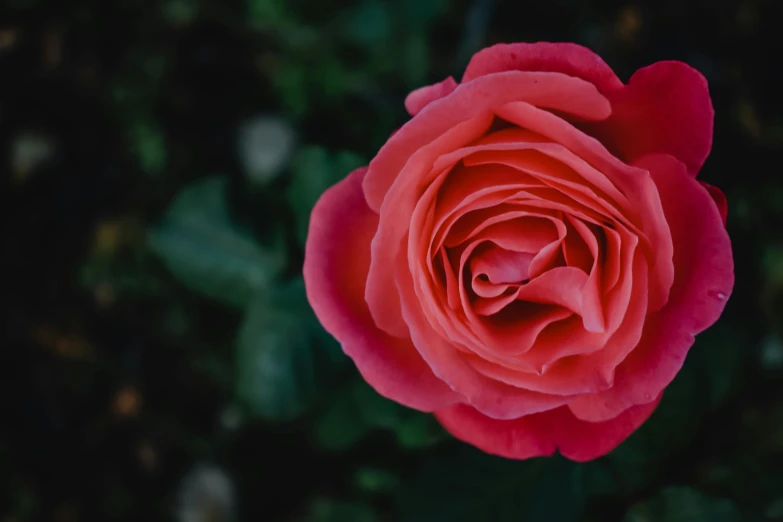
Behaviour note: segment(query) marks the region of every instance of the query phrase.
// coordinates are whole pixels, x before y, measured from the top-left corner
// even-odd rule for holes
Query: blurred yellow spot
[[[62,62],[63,52],[63,43],[62,32],[58,29],[54,28],[44,32],[43,43],[43,54],[42,59],[44,66],[51,68],[55,68]]]
[[[634,39],[640,30],[642,23],[641,15],[637,7],[629,6],[623,9],[619,14],[615,29],[618,37],[625,41],[630,41]]]
[[[116,221],[104,221],[97,226],[94,237],[94,246],[96,253],[114,253],[121,243],[122,237],[122,228],[120,223]]]
[[[108,220],[100,222],[96,227],[93,234],[93,255],[114,254],[121,248],[135,243],[142,240],[143,233],[139,225],[131,218],[122,218],[114,220]]]
[[[157,453],[150,442],[142,442],[138,449],[138,457],[142,467],[147,471],[153,471],[157,466],[158,460]]]
[[[114,398],[113,405],[113,411],[115,415],[121,418],[132,418],[137,416],[141,410],[142,402],[142,398],[139,392],[132,386],[126,386],[118,391]]]
[[[53,519],[57,522],[75,522],[80,520],[80,509],[72,502],[65,502],[59,505],[58,505],[53,514]]]
[[[5,28],[0,30],[0,51],[3,51],[9,49],[15,45],[18,40],[19,36],[19,30],[14,28]]]
[[[92,345],[86,340],[78,336],[64,334],[51,326],[43,325],[36,328],[33,332],[34,339],[48,349],[60,356],[65,358],[82,360],[90,357],[93,353]]]
[[[756,138],[760,138],[762,134],[762,126],[755,107],[749,100],[742,100],[739,102],[738,113],[738,118],[741,126],[747,133]]]
[[[117,293],[114,286],[109,283],[101,283],[93,289],[93,296],[97,304],[102,308],[109,308],[117,301]]]

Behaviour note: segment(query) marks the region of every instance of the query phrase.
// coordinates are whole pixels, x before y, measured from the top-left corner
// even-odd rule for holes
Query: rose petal
[[[654,154],[640,158],[635,164],[650,171],[660,192],[666,195],[662,200],[667,221],[670,225],[674,247],[674,265],[678,267],[669,300],[661,310],[647,316],[642,337],[638,345],[617,369],[613,388],[598,394],[577,398],[568,406],[578,418],[594,421],[610,419],[631,406],[652,401],[672,380],[681,367],[696,335],[710,326],[718,319],[732,290],[734,282],[734,270],[730,240],[723,225],[719,211],[707,190],[688,175],[685,165],[671,156]]]
[[[411,185],[409,193],[398,185],[401,196],[390,201],[382,212],[377,231],[371,243],[372,253],[365,291],[365,297],[375,323],[384,331],[394,336],[404,338],[408,338],[408,328],[402,317],[395,281],[389,276],[395,272],[391,265],[397,262],[397,254],[403,246],[402,241],[411,225],[411,219],[416,203],[416,189]],[[405,168],[415,172],[428,171],[434,159],[444,152],[458,148],[483,134],[491,123],[491,118],[479,117],[462,122],[415,153]],[[432,185],[431,190],[436,193],[437,185]],[[392,201],[398,204],[389,209]]]
[[[610,386],[598,371],[584,372],[576,371],[561,371],[544,374],[533,369],[523,369],[510,367],[475,356],[471,357],[464,356],[477,371],[493,379],[521,389],[562,396],[575,396],[586,393],[593,393],[605,390]],[[559,326],[558,322],[554,322],[550,326],[555,328]],[[581,321],[578,317],[570,324]],[[587,334],[594,336],[598,334]]]
[[[506,458],[519,459],[553,455],[558,447],[549,429],[549,412],[541,413],[508,420],[497,420],[481,414],[476,409],[466,405],[457,405],[435,412],[436,418],[451,435],[488,453]]]
[[[429,104],[434,101],[448,95],[455,90],[458,84],[453,77],[449,77],[441,82],[431,85],[419,88],[409,93],[404,102],[406,109],[411,116],[414,116],[422,110]]]
[[[415,294],[411,273],[401,269],[397,275],[398,286],[402,299],[402,309],[406,322],[410,325],[411,339],[421,355],[436,375],[458,393],[465,397],[465,402],[494,418],[515,418],[526,414],[544,411],[566,404],[570,398],[538,393],[512,387],[488,378],[478,372],[467,362],[462,354],[451,342],[437,334],[421,309],[420,297]]]
[[[582,160],[593,165],[624,193],[629,201],[634,201],[633,207],[625,206],[624,219],[636,216],[634,222],[644,233],[640,235],[647,244],[655,276],[651,278],[650,299],[651,310],[658,310],[666,302],[674,276],[674,266],[672,262],[672,245],[667,223],[664,218],[659,191],[648,174],[642,170],[625,164],[612,155],[599,141],[574,128],[571,124],[562,119],[524,103],[510,103],[497,112],[504,118],[528,128],[560,143]],[[579,169],[586,177],[591,171],[587,169]],[[589,179],[597,179],[593,173]]]
[[[528,284],[521,286],[517,295],[519,300],[543,304],[554,304],[565,308],[577,314],[582,314],[582,291],[589,277],[581,270],[574,267],[561,266],[552,269],[531,280]]]
[[[481,239],[489,241],[507,250],[515,252],[535,255],[543,248],[553,242],[565,236],[566,232],[565,227],[560,219],[545,214],[522,209],[511,205],[501,205],[495,208],[478,210],[467,213],[457,220],[449,231],[445,243],[447,247],[453,247],[473,239]],[[498,213],[492,216],[492,211]]]
[[[542,380],[547,380],[552,376],[548,370],[551,365],[564,358],[580,354],[591,353],[604,348],[610,333],[604,332],[589,332],[584,327],[584,318],[577,316],[572,316],[569,320],[549,325],[538,337],[533,347],[523,355],[524,360],[542,376]],[[554,372],[561,381],[570,378],[575,381],[582,380],[577,376],[579,372],[574,364],[574,371],[569,375],[563,376],[564,371]],[[590,371],[591,374],[599,373]]]
[[[378,216],[371,211],[364,200],[361,184],[366,169],[361,167],[322,195],[312,212],[306,248],[303,272],[308,299],[323,327],[340,342],[346,354],[352,358],[365,379],[382,395],[415,409],[430,411],[458,401],[460,397],[434,375],[408,339],[393,338],[378,329],[372,320],[364,300],[364,279],[368,270],[371,240],[378,222]]]
[[[565,395],[594,393],[608,389],[612,384],[616,367],[639,342],[647,309],[647,269],[644,256],[635,254],[634,244],[631,240],[624,253],[624,264],[634,262],[634,270],[629,266],[624,270],[623,285],[612,292],[609,298],[610,329],[603,334],[594,334],[584,331],[580,324],[574,324],[574,316],[566,321],[552,322],[543,330],[537,328],[533,346],[510,363],[502,360],[471,361],[474,367],[481,373],[511,385],[535,391]],[[617,310],[622,310],[616,318],[613,313]],[[523,313],[516,316],[526,317],[529,313]]]
[[[481,76],[510,70],[559,72],[591,82],[603,93],[620,89],[624,86],[608,65],[596,54],[586,47],[571,43],[559,43],[539,42],[531,43],[498,44],[480,51],[473,56],[466,69],[462,81],[467,82]]]
[[[632,162],[646,153],[663,153],[670,154],[685,164],[691,176],[695,177],[709,154],[712,145],[714,113],[706,79],[696,70],[684,63],[676,61],[662,61],[639,70],[633,75],[625,88],[608,94],[612,104],[612,115],[607,121],[586,125],[598,137],[612,149],[617,151],[625,161]]]
[[[494,364],[504,364],[508,366],[517,360],[515,368],[520,367],[526,371],[533,371],[532,366],[519,364],[517,356],[526,352],[533,346],[539,335],[548,325],[562,320],[572,315],[570,311],[562,307],[551,305],[544,305],[515,301],[503,310],[489,317],[483,318],[470,318],[485,345],[495,353],[513,357],[509,358],[487,359]]]
[[[636,254],[633,258],[633,270],[626,273],[625,277],[633,283],[626,286],[631,289],[629,293],[624,292],[625,288],[618,289],[611,298],[608,308],[612,335],[605,343],[602,349],[591,353],[584,353],[577,356],[576,370],[572,370],[574,374],[599,372],[606,383],[613,384],[616,367],[637,347],[642,334],[648,309],[647,303],[648,287],[648,270],[644,257]],[[560,361],[555,361],[544,366],[546,373],[552,373]]]
[[[718,188],[701,180],[700,184],[705,187],[717,206],[725,227],[727,223],[728,211],[728,205],[726,197],[722,191]]]
[[[525,341],[532,340],[533,336],[532,332],[514,340],[514,347],[508,348],[494,344],[497,337],[488,334],[485,321],[480,316],[493,315],[498,313],[518,299],[520,289],[518,285],[505,294],[495,299],[481,299],[473,300],[468,290],[464,275],[467,269],[466,265],[476,249],[486,244],[483,239],[476,239],[462,247],[458,266],[456,270],[458,276],[462,315],[467,318],[468,324],[480,341],[467,344],[468,350],[490,361],[506,365],[513,365],[516,361],[515,357],[510,357],[505,354],[519,349],[519,343],[524,339]],[[527,322],[534,331],[538,328],[538,324],[529,322],[530,317],[526,317],[527,321],[522,321],[520,316],[516,318],[517,323]]]
[[[470,272],[473,277],[474,283],[477,278],[485,277],[486,281],[496,285],[500,284],[519,283],[528,278],[528,268],[533,257],[531,253],[517,252],[495,246],[474,254],[469,263]]]
[[[593,254],[585,241],[570,223],[572,219],[577,219],[565,214],[566,221],[569,225],[569,229],[567,234],[563,243],[563,252],[567,266],[571,266],[579,268],[588,274],[592,269],[594,262]]]
[[[588,246],[590,253],[593,258],[593,264],[589,271],[588,279],[583,290],[583,297],[582,309],[585,329],[590,332],[604,332],[606,327],[604,311],[603,295],[601,285],[601,265],[603,261],[603,253],[599,250],[597,241],[589,227],[580,220],[573,218],[568,219],[575,228],[582,239]]]
[[[399,180],[404,186],[402,193],[411,196],[412,183],[427,182],[418,171],[405,175],[401,172],[410,158],[426,144],[431,143],[462,122],[473,118],[490,115],[495,108],[513,101],[525,101],[534,106],[551,109],[593,120],[607,119],[611,111],[608,101],[590,83],[558,73],[541,73],[510,71],[486,77],[482,77],[460,86],[448,96],[432,102],[427,108],[409,121],[393,136],[386,143],[371,162],[363,186],[370,209],[379,211],[393,184]],[[398,201],[391,201],[390,208],[398,207]]]
[[[619,219],[623,218],[622,209],[630,207],[630,202],[611,183],[606,176],[575,156],[562,145],[551,143],[536,145],[527,145],[515,140],[519,144],[516,149],[508,147],[504,150],[497,148],[477,151],[467,156],[462,162],[468,167],[494,164],[513,168],[523,175],[539,180],[541,184],[561,191],[573,199],[609,216]]]
[[[605,239],[605,262],[603,267],[604,273],[603,282],[604,280],[604,292],[606,293],[613,289],[619,280],[621,271],[621,253],[622,247],[620,234],[616,230],[604,226],[603,231]]]
[[[473,408],[463,405],[455,405],[435,413],[436,418],[453,436],[490,454],[513,459],[525,459],[538,456],[550,456],[557,450],[565,457],[578,462],[585,462],[609,453],[650,417],[661,397],[647,404],[631,408],[614,418],[600,423],[585,422],[574,417],[567,408],[563,407],[510,420],[496,420],[482,414]]]

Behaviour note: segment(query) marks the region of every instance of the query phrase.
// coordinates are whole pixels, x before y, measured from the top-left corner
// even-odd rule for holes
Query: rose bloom
[[[733,259],[725,224],[727,206],[721,191],[696,179],[712,143],[713,111],[705,78],[683,62],[659,62],[636,72],[625,85],[595,53],[575,44],[499,44],[474,54],[459,85],[452,79],[413,91],[404,102],[412,118],[389,139],[366,168],[358,169],[323,195],[312,212],[303,271],[310,303],[324,327],[338,340],[368,383],[384,396],[415,409],[432,412],[452,435],[489,453],[517,459],[559,453],[581,462],[609,453],[649,417],[682,364],[696,335],[718,320],[733,286]]]

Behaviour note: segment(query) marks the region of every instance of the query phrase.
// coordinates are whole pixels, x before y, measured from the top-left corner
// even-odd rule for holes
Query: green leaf
[[[355,473],[355,481],[360,490],[371,492],[386,492],[394,490],[399,484],[399,477],[392,473],[384,469],[366,467],[362,467]]]
[[[436,420],[433,415],[414,411],[411,411],[406,418],[396,425],[395,430],[398,444],[403,447],[411,449],[429,447],[434,445],[448,438],[448,434]]]
[[[427,75],[429,68],[429,45],[425,32],[415,32],[406,39],[403,52],[404,57],[403,64],[403,71],[407,84],[412,88],[421,87],[426,81]]]
[[[322,330],[307,302],[303,281],[299,279],[289,284],[258,295],[247,310],[237,338],[237,362],[238,368],[237,395],[253,414],[270,421],[286,421],[297,417],[313,405],[336,380],[347,361],[336,342]]]
[[[317,499],[312,506],[307,521],[310,522],[377,522],[379,519],[370,506],[358,503],[343,502],[330,499]]]
[[[705,410],[707,391],[696,361],[688,360],[672,383],[665,389],[662,400],[648,421],[644,424],[615,450],[610,455],[611,459],[635,464],[663,459],[692,440],[696,433]]]
[[[747,343],[741,330],[718,325],[699,335],[682,368],[674,380],[665,390],[660,405],[649,419],[601,463],[611,468],[619,489],[626,491],[636,491],[650,485],[662,470],[662,460],[667,458],[693,440],[707,411],[718,406],[730,393],[741,369],[741,354]]]
[[[283,63],[275,69],[275,73],[272,80],[287,109],[294,118],[301,118],[306,114],[309,108],[308,77],[306,69],[304,65],[293,63]]]
[[[161,11],[164,18],[170,23],[177,25],[185,25],[193,22],[199,14],[200,7],[200,0],[166,0],[161,6]]]
[[[349,152],[340,152],[332,156],[326,149],[316,146],[304,147],[297,153],[292,166],[292,179],[287,191],[286,197],[293,210],[296,219],[297,235],[301,243],[305,242],[309,224],[310,214],[318,199],[325,190],[344,178],[353,170],[365,164],[362,158]]]
[[[408,25],[418,28],[423,27],[429,24],[437,18],[448,12],[449,4],[447,0],[429,0],[425,2],[418,0],[402,0],[399,13]]]
[[[748,353],[750,342],[746,333],[742,327],[725,323],[719,323],[697,336],[695,343],[689,354],[687,363],[699,371],[706,391],[708,408],[713,409],[721,405],[736,386],[743,369],[742,355]]]
[[[405,417],[409,412],[413,411],[401,405],[382,396],[363,381],[358,381],[353,388],[353,397],[356,402],[360,414],[366,423],[374,427],[390,429],[394,429]]]
[[[606,459],[598,459],[582,464],[582,471],[584,478],[585,495],[589,497],[616,494],[618,489],[617,478],[610,468]]]
[[[138,158],[141,169],[146,173],[152,175],[158,175],[162,173],[166,166],[168,159],[165,135],[159,127],[145,121],[136,123],[131,130],[131,138],[134,150]]]
[[[161,224],[151,233],[151,247],[178,281],[191,290],[204,296],[232,306],[243,307],[261,290],[267,287],[285,266],[285,252],[280,238],[270,247],[262,247],[251,236],[231,221],[226,203],[226,180],[221,178],[206,178],[190,185],[181,191],[170,206]]]
[[[255,26],[260,28],[269,27],[274,27],[288,22],[289,17],[286,7],[286,2],[283,0],[247,0],[247,12],[248,20]]]
[[[655,497],[632,507],[623,522],[739,522],[746,520],[736,506],[729,500],[710,498],[695,490],[683,487],[671,487],[664,490]]]
[[[355,42],[365,45],[376,45],[381,44],[387,40],[391,35],[390,12],[388,6],[383,2],[379,0],[363,0],[352,13],[350,24],[348,28],[348,34]]]
[[[401,488],[397,501],[400,516],[394,520],[405,522],[535,522],[566,522],[578,520],[584,502],[580,466],[561,457],[555,457],[516,461],[486,455],[474,449],[461,446],[457,452],[430,457],[416,477],[409,481]]]
[[[329,406],[317,422],[315,432],[320,446],[332,451],[344,451],[349,449],[374,431],[381,430],[393,432],[400,447],[412,449],[432,446],[446,438],[446,433],[431,414],[423,413],[403,406],[380,395],[362,380],[357,381],[340,391],[330,402]]]
[[[354,396],[352,387],[345,387],[331,399],[325,412],[320,416],[316,422],[314,433],[317,441],[320,446],[330,451],[341,452],[349,449],[368,435],[373,428],[366,420]]]
[[[663,461],[692,440],[697,433],[706,405],[706,389],[702,387],[698,369],[692,364],[686,364],[681,371],[665,391],[660,404],[648,421],[599,463],[610,469],[616,482],[616,488],[623,492],[637,491],[649,486],[657,479],[663,468]]]

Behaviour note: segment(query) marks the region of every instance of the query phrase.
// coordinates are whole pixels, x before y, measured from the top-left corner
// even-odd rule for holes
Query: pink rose
[[[452,435],[492,454],[519,459],[559,453],[579,462],[606,455],[649,417],[682,364],[696,335],[717,321],[733,288],[732,248],[725,229],[726,205],[722,192],[695,179],[712,145],[713,110],[705,78],[682,62],[659,62],[636,72],[626,86],[594,52],[575,44],[498,44],[474,55],[459,85],[452,79],[412,92],[405,101],[412,118],[386,142],[367,168],[358,169],[323,195],[312,213],[303,272],[310,302],[323,325],[341,344],[367,381],[381,394],[412,408],[432,412]]]

